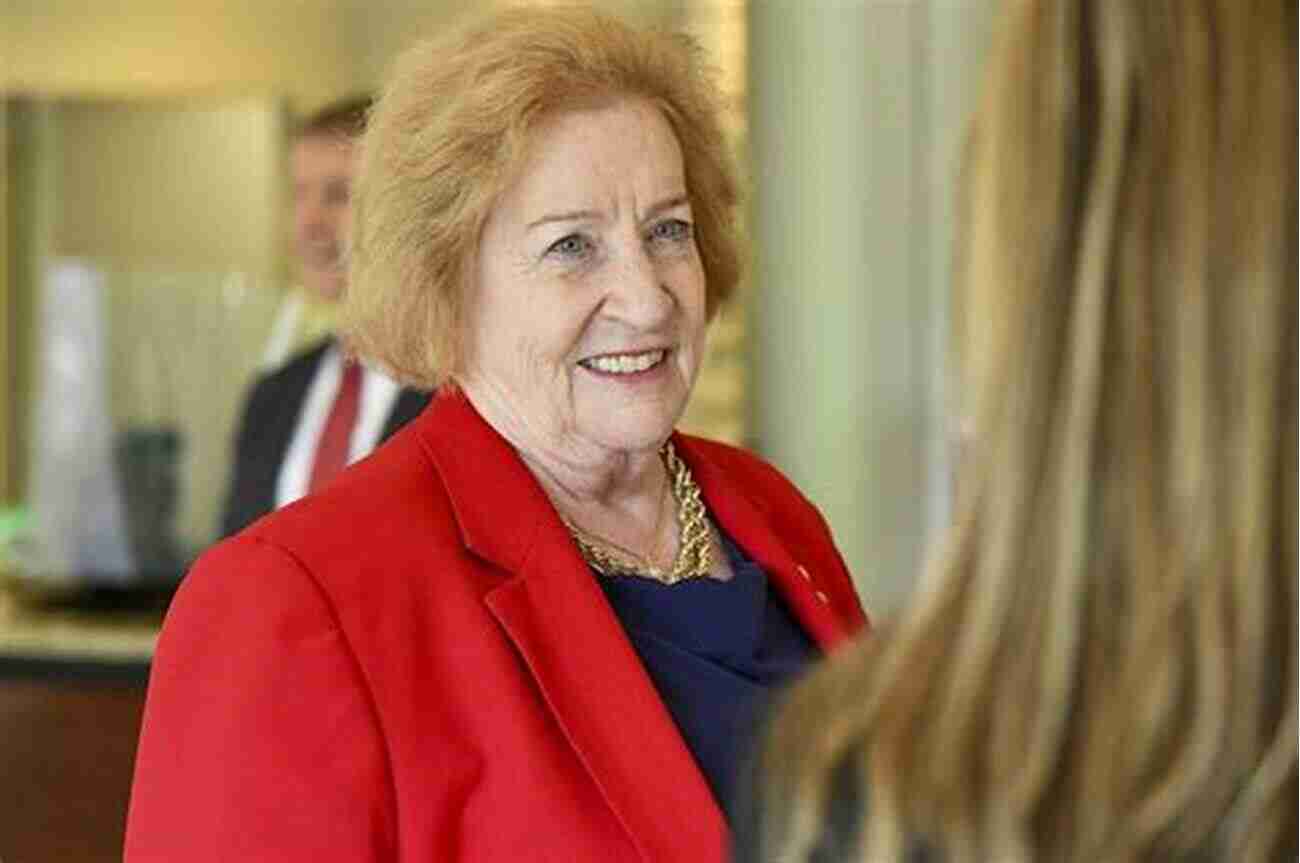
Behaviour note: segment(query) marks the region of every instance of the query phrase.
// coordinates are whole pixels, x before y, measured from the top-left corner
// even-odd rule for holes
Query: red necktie
[[[345,362],[339,388],[322,432],[312,470],[308,490],[315,491],[347,466],[352,432],[358,414],[361,383],[361,366],[354,362]]]

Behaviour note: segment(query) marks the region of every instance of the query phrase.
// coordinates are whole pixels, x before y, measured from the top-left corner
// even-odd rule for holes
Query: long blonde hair
[[[903,616],[804,683],[778,714],[765,752],[770,806],[764,845],[780,860],[805,860],[823,821],[833,774],[846,760],[856,762],[866,802],[861,820],[863,860],[897,860],[918,839],[941,851],[943,860],[1155,861],[1295,859],[1297,791],[1297,290],[1296,7],[1290,0],[1024,0],[1008,3],[967,147],[955,340],[964,414],[973,433],[959,473],[956,521]]]

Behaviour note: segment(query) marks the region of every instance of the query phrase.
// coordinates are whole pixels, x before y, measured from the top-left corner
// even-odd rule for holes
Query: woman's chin
[[[618,421],[613,423],[603,423],[599,426],[591,428],[586,436],[590,440],[597,442],[606,449],[624,452],[636,452],[657,451],[670,436],[680,413],[674,414],[664,413],[646,417],[639,417],[633,412],[627,412],[617,417],[608,417]]]

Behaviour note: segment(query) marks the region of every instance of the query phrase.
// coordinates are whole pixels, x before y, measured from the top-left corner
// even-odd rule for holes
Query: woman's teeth
[[[658,364],[664,357],[666,353],[663,349],[644,353],[608,355],[581,360],[581,364],[590,369],[604,373],[617,374],[627,374],[645,371]]]

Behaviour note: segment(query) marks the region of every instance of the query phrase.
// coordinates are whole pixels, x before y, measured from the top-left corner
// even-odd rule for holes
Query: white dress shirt
[[[314,461],[325,424],[341,383],[343,363],[342,352],[335,346],[330,346],[324,355],[306,395],[293,436],[277,477],[276,508],[298,499],[307,493]],[[365,456],[378,444],[381,434],[401,389],[400,384],[379,371],[363,366],[358,417],[350,437],[348,460],[349,464]]]

